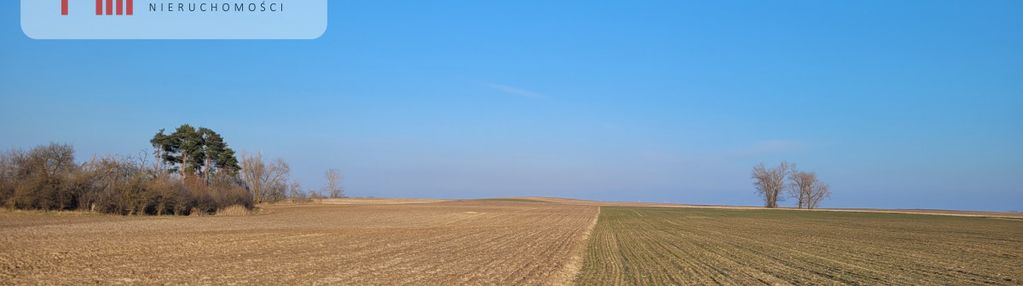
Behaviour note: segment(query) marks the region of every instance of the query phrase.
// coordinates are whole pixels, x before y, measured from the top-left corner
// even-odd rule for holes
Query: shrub
[[[52,144],[34,148],[28,152],[14,150],[0,155],[0,203],[8,208],[47,210],[83,210],[126,215],[189,215],[195,210],[204,214],[211,214],[230,206],[253,207],[252,197],[244,188],[238,179],[227,175],[219,176],[208,182],[191,178],[185,179],[146,165],[144,160],[133,160],[129,158],[101,157],[79,165],[74,162],[73,149],[70,145]]]

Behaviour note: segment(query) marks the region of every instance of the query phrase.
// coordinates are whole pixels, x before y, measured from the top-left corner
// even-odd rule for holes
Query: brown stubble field
[[[584,285],[898,285],[1023,285],[1023,220],[1002,218],[986,218],[907,214],[778,210],[690,208],[602,207],[600,219],[591,236],[584,264],[578,283]]]
[[[594,223],[598,207],[536,202],[500,201],[452,201],[408,204],[324,204],[272,205],[255,215],[194,217],[129,217],[75,213],[68,214],[0,211],[0,284],[210,284],[221,285],[240,284],[455,285],[501,284],[562,285],[570,283],[579,267],[587,233]]]

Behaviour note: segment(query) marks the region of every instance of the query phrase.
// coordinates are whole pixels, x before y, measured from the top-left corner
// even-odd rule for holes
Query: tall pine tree
[[[150,141],[154,148],[156,157],[169,172],[181,174],[185,178],[195,176],[201,178],[208,182],[216,175],[236,176],[240,170],[236,154],[227,144],[221,135],[208,128],[195,128],[187,124],[183,124],[170,134],[165,134],[165,130],[161,129]]]

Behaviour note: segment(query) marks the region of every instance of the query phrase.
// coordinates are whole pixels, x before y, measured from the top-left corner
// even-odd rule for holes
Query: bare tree
[[[326,177],[327,181],[326,190],[331,198],[339,198],[344,197],[344,192],[340,185],[341,176],[336,169],[329,169],[326,173]]]
[[[15,175],[17,171],[14,161],[16,154],[14,150],[2,153],[0,153],[0,206],[11,208],[14,208],[13,197],[15,184]]]
[[[292,182],[289,186],[289,190],[288,197],[293,201],[303,201],[307,199],[307,197],[306,193],[302,190],[301,184],[297,182]]]
[[[275,160],[269,164],[263,161],[261,154],[258,153],[254,155],[243,155],[241,162],[241,176],[253,198],[253,203],[271,202],[283,199],[286,194],[288,186],[288,177],[290,173],[290,168],[288,164],[281,159]]]
[[[796,171],[793,167],[790,179],[791,183],[790,190],[790,195],[797,199],[797,207],[811,209],[817,207],[822,200],[830,195],[830,191],[828,186],[818,180],[816,174],[813,172]]]
[[[807,208],[810,195],[811,195],[814,185],[817,183],[816,174],[812,172],[808,172],[798,171],[793,168],[790,178],[791,183],[790,188],[790,196],[797,199],[797,208]]]
[[[763,196],[766,208],[776,208],[779,197],[784,187],[784,182],[785,178],[788,174],[790,168],[790,164],[783,161],[776,167],[768,168],[762,163],[754,167],[752,177],[754,181],[754,185],[758,193]]]
[[[830,187],[826,184],[820,182],[816,182],[812,188],[806,204],[807,208],[812,209],[817,208],[823,199],[830,197]]]

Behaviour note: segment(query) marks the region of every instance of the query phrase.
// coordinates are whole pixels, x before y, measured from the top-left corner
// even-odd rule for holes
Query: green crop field
[[[577,279],[580,285],[690,285],[729,284],[830,285],[834,284],[899,285],[1023,285],[1023,220],[875,213],[677,208],[602,207],[600,216],[588,244],[583,267]]]

